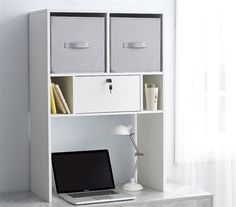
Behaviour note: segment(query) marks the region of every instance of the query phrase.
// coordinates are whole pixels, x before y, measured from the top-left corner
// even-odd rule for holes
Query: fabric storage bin
[[[105,16],[98,17],[78,16],[51,16],[51,72],[57,73],[58,72],[72,72],[76,73],[85,72],[105,72]]]
[[[129,15],[125,16],[123,13],[121,16],[113,14],[111,17],[111,72],[156,72],[161,71],[161,37],[162,33],[161,20],[161,15],[146,14],[142,15]]]

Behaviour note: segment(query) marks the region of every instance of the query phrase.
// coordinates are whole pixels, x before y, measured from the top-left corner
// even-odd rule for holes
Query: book
[[[61,113],[66,114],[66,110],[63,105],[62,100],[61,101],[60,96],[57,89],[56,84],[52,84],[53,88],[53,90],[55,97],[55,101],[57,108]]]
[[[53,86],[51,82],[50,87],[50,102],[51,110],[51,114],[57,114],[55,102],[54,94],[53,90]]]
[[[65,113],[69,114],[71,113],[69,108],[64,97],[62,92],[58,84],[55,84],[54,87],[59,99],[60,104],[62,107],[63,108],[62,113],[66,114]]]
[[[58,84],[55,85],[57,91],[59,95],[59,97],[62,103],[64,108],[65,108],[66,112],[66,113],[70,114],[71,113],[66,101],[60,88]]]

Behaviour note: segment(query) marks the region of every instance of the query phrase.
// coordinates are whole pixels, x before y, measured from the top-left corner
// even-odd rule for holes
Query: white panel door
[[[140,76],[136,75],[130,76],[101,76],[79,77],[75,77],[74,82],[74,113],[88,113],[111,112],[119,112],[136,111],[140,111]]]

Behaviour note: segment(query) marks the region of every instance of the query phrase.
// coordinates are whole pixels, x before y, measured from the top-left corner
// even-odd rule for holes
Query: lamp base
[[[129,191],[138,191],[143,190],[143,186],[140,184],[134,181],[136,180],[133,178],[131,178],[129,183],[124,184],[122,187],[124,190]]]

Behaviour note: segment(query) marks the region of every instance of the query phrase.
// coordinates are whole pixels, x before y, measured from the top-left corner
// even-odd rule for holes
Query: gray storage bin
[[[76,17],[72,16],[51,16],[51,72],[57,73],[58,72],[72,72],[76,73],[85,72],[105,72],[105,17],[88,17],[80,16]]]
[[[112,17],[111,15],[111,72],[156,72],[161,71],[161,31],[161,17],[153,17],[153,14],[149,18],[147,14],[147,17],[116,17],[118,16]]]

